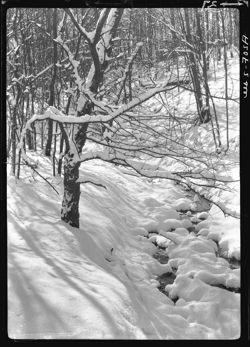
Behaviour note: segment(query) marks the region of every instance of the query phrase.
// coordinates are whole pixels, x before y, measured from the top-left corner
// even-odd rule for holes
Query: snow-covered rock
[[[235,288],[240,288],[241,285],[240,280],[240,269],[234,269],[236,270],[232,270],[228,279],[226,279],[225,287],[226,285],[226,287]]]
[[[220,234],[214,231],[210,231],[207,235],[207,238],[218,242],[218,240],[219,242],[221,238]]]
[[[157,220],[162,221],[168,219],[175,219],[179,220],[180,218],[179,214],[176,210],[168,208],[164,207],[166,206],[160,206],[162,207],[157,207],[155,208],[153,214],[152,212],[152,217]]]
[[[193,225],[190,220],[191,219],[186,218],[184,219],[182,219],[181,223],[182,221],[182,226],[187,229],[193,226]]]
[[[161,235],[154,235],[150,237],[149,236],[149,241],[153,243],[157,244],[157,246],[164,248],[166,248],[169,244],[169,240],[163,236]]]
[[[190,199],[186,198],[179,198],[178,201],[177,199],[173,205],[174,208],[178,211],[185,211],[190,210],[190,206],[192,203],[192,201]]]
[[[208,219],[209,215],[207,212],[203,211],[203,212],[197,214],[197,218],[201,220],[203,220]]]
[[[147,218],[149,219],[144,219],[141,221],[140,222],[140,226],[144,228],[147,232],[153,231],[157,231],[158,229],[158,225],[160,224],[156,221],[152,219]]]
[[[194,217],[191,217],[190,221],[193,223],[201,223],[199,222],[203,221],[196,216],[192,216]]]
[[[155,279],[150,279],[151,284],[155,287],[158,288],[160,285],[159,281],[158,281]]]
[[[199,234],[197,235],[206,236],[209,234],[210,230],[206,228],[204,228],[200,229],[201,230],[197,233]]]
[[[177,235],[187,236],[189,233],[187,229],[185,228],[176,228],[174,231],[174,233],[179,234]]]
[[[159,226],[160,230],[166,231],[170,231],[175,229],[177,228],[181,228],[182,226],[182,222],[180,220],[172,219],[167,219],[165,220],[158,224],[160,225]]]
[[[199,222],[195,227],[196,231],[199,231],[204,228],[209,228],[211,224],[211,221],[206,220]]]

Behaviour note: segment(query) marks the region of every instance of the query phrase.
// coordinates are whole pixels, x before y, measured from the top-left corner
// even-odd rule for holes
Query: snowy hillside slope
[[[229,58],[228,67],[228,95],[230,99],[228,101],[228,124],[229,150],[225,153],[227,141],[227,123],[225,107],[225,74],[222,63],[217,64],[216,75],[212,74],[209,79],[210,93],[214,96],[213,100],[216,110],[216,114],[218,118],[219,131],[221,143],[221,154],[216,158],[211,159],[209,153],[215,153],[216,149],[212,133],[213,133],[211,122],[204,124],[195,126],[192,121],[195,114],[197,114],[196,103],[194,94],[184,88],[179,91],[175,89],[164,94],[163,93],[150,99],[145,103],[153,114],[161,105],[161,113],[165,116],[169,114],[177,120],[172,123],[173,131],[175,135],[174,139],[185,147],[199,151],[203,151],[201,159],[208,163],[213,168],[215,176],[226,177],[234,182],[230,183],[225,191],[215,188],[206,189],[206,187],[195,188],[201,193],[206,194],[214,201],[220,203],[231,211],[233,215],[240,215],[240,186],[239,181],[240,177],[239,164],[239,125],[240,121],[239,117],[240,113],[239,96],[239,58]],[[204,172],[205,177],[207,173],[206,168],[195,161],[194,162],[186,160],[182,162],[177,159],[170,156],[163,160],[161,164],[167,170],[172,172],[179,171],[188,171],[192,166],[192,172]],[[164,129],[165,124],[156,121],[155,126],[157,130]],[[216,127],[214,109],[210,104],[210,111],[212,115],[215,129]],[[182,146],[177,146],[175,150],[180,154],[183,150]],[[199,184],[205,184],[205,180],[196,181]],[[174,144],[170,145],[175,149]]]
[[[171,182],[163,181],[153,182],[126,174],[118,167],[112,167],[97,160],[85,165],[81,171],[83,178],[101,184],[107,188],[88,184],[82,185],[81,192],[80,209],[81,217],[79,230],[72,228],[60,221],[60,209],[61,199],[46,183],[28,176],[28,169],[22,173],[26,178],[17,182],[11,175],[8,180],[8,278],[9,282],[8,295],[8,330],[10,338],[26,338],[141,339],[181,339],[238,338],[240,333],[240,294],[209,285],[216,283],[239,287],[239,270],[230,269],[227,262],[215,257],[214,251],[216,244],[203,236],[197,237],[192,233],[185,237],[176,231],[171,233],[176,242],[164,239],[170,243],[170,264],[161,264],[152,256],[158,248],[147,238],[148,231],[157,230],[163,233],[168,221],[174,220],[177,225],[182,222],[172,204],[180,202],[192,203],[190,199],[184,197],[183,192]],[[223,225],[225,218],[215,221],[211,215],[211,227],[223,239],[228,252],[240,246],[238,230],[234,229],[234,238],[230,237]],[[175,282],[167,287],[169,298],[157,289],[157,276],[178,268]],[[48,176],[50,168],[49,160],[38,156],[43,175]],[[62,185],[59,178],[55,178],[53,183],[62,195]],[[170,299],[176,296],[180,299],[175,303]]]
[[[38,171],[56,187],[59,195],[42,179],[23,165],[20,180],[8,175],[7,205],[8,213],[8,331],[10,338],[85,339],[237,339],[240,335],[240,269],[231,265],[224,257],[240,261],[240,219],[225,216],[216,205],[202,214],[183,215],[181,210],[190,210],[194,203],[195,197],[181,187],[168,180],[151,180],[131,175],[131,171],[96,160],[84,163],[81,168],[81,178],[99,185],[88,183],[81,185],[80,211],[80,229],[72,228],[59,219],[63,192],[62,178],[52,178],[51,160],[31,151],[28,155],[38,162]],[[229,100],[230,149],[222,161],[222,165],[216,168],[218,174],[225,173],[235,179],[239,179],[239,104]],[[212,149],[213,143],[209,123],[185,132],[185,142],[197,148],[203,144]],[[231,191],[212,192],[222,203],[239,212],[240,208],[239,182],[230,184]],[[196,110],[190,91],[181,91],[175,112],[181,117]],[[230,63],[230,95],[238,97],[238,66],[233,59]],[[224,144],[226,137],[224,99],[214,99],[220,122],[221,137]],[[211,93],[223,98],[223,74],[218,71],[216,80],[211,80]],[[163,249],[166,262],[160,263],[155,254]],[[148,107],[158,107],[156,97],[148,101]],[[167,280],[173,279],[163,285],[159,279],[166,275]],[[169,169],[172,164],[169,160],[166,164]],[[164,287],[164,293],[160,291],[159,287]]]

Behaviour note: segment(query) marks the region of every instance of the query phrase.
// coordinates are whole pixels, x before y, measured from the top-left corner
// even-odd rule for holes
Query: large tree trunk
[[[200,81],[199,66],[194,52],[188,47],[188,57],[190,62],[189,64],[190,66],[191,76],[195,92],[196,103],[197,105],[197,109],[200,121],[201,124],[205,122],[206,122],[205,116],[206,116],[205,112],[204,111],[202,93]],[[193,40],[191,34],[191,27],[190,22],[189,13],[187,8],[184,8],[184,12],[186,24],[186,39],[188,43],[192,46],[194,46]]]
[[[109,63],[109,59],[112,49],[112,44],[111,40],[115,34],[124,9],[106,9],[106,14],[101,18],[106,19],[106,23],[100,20],[102,27],[97,30],[98,35],[94,40],[94,44],[90,44],[90,49],[93,61],[92,67],[87,78],[87,86],[92,93],[96,94],[100,85],[103,81],[104,73],[107,68]],[[73,227],[79,228],[79,210],[80,188],[80,183],[76,182],[79,177],[79,170],[80,164],[74,156],[75,156],[68,146],[64,159],[64,194],[61,212],[61,219]],[[75,145],[75,149],[80,155],[81,153],[86,141],[86,135],[88,127],[88,123],[75,125],[74,124],[72,138]],[[81,116],[85,114],[91,114],[93,110],[93,104],[86,99],[81,108],[77,112],[78,116]],[[98,55],[102,50],[103,41],[105,44],[105,58]],[[82,103],[81,96],[78,101],[81,105]],[[92,68],[94,72],[92,75]]]
[[[80,188],[80,183],[76,182],[79,177],[79,171],[80,163],[75,163],[73,159],[73,155],[69,151],[64,158],[64,193],[61,212],[61,219],[73,227],[79,228],[79,210]]]
[[[11,134],[11,146],[12,150],[11,165],[11,171],[13,175],[15,175],[16,165],[16,126],[17,128],[16,119],[16,110],[17,106],[15,104],[12,117]]]
[[[64,161],[64,193],[61,212],[61,219],[65,222],[74,227],[79,228],[79,209],[80,189],[80,185],[77,181],[79,177],[79,169],[81,164],[74,158],[75,154],[71,152],[68,147],[65,152]],[[84,124],[81,126],[74,126],[76,127],[75,131],[78,133],[75,136],[75,143],[77,144],[76,149],[80,154],[86,141],[86,133],[88,124]]]

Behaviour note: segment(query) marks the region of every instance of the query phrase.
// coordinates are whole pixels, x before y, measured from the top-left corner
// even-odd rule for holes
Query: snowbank
[[[237,287],[239,283],[239,273],[230,269],[215,256],[216,244],[211,240],[201,240],[192,233],[188,234],[177,214],[171,206],[171,198],[175,201],[182,195],[173,184],[159,181],[153,184],[145,180],[122,173],[119,168],[102,163],[94,162],[83,165],[82,174],[85,179],[101,183],[106,189],[89,184],[82,185],[80,208],[81,217],[79,230],[72,228],[59,220],[61,200],[49,186],[42,182],[28,179],[16,182],[13,177],[9,177],[8,194],[8,278],[9,285],[8,298],[8,329],[10,338],[121,339],[187,339],[238,338],[240,333],[239,320],[239,295],[210,285],[217,283]],[[158,290],[157,276],[173,271],[177,269],[175,282],[168,287],[169,298]],[[170,258],[169,264],[161,264],[152,256],[156,251],[156,247],[152,242],[167,248]],[[155,228],[163,231],[163,235],[152,235],[149,240],[145,236]],[[56,179],[57,188],[62,196],[62,187],[60,179]],[[175,305],[171,298],[176,296],[180,298]],[[161,202],[159,206],[149,197]],[[207,314],[203,315],[205,303]]]

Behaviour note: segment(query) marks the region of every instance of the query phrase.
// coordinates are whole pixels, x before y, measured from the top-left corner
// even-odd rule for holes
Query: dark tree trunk
[[[196,13],[197,27],[197,34],[199,38],[199,44],[201,53],[202,61],[202,68],[204,84],[205,92],[206,92],[205,101],[206,107],[202,109],[201,117],[202,121],[202,123],[207,123],[210,119],[211,115],[210,115],[209,94],[208,80],[207,73],[207,66],[206,51],[206,47],[202,31],[200,18],[200,14],[198,9],[195,9]]]
[[[76,182],[79,177],[79,170],[80,164],[75,157],[75,154],[71,152],[69,147],[66,143],[67,147],[64,158],[64,194],[61,212],[61,219],[65,222],[74,227],[79,228],[79,210],[80,188],[80,183]],[[100,85],[103,81],[104,72],[108,66],[108,60],[106,60],[101,64],[97,55],[96,54],[96,47],[95,44],[90,46],[90,49],[95,67],[95,71],[88,89],[94,94],[97,92]],[[83,123],[85,124],[74,125],[72,137],[73,137],[77,152],[80,155],[85,144],[87,136],[88,123]],[[114,38],[123,10],[124,9],[118,9],[115,15],[115,19],[110,31],[110,36]],[[85,114],[91,114],[93,110],[93,104],[87,100],[86,101],[80,110],[76,113],[79,117]],[[109,58],[112,50],[112,46],[111,44],[107,46],[106,53]],[[106,17],[110,10],[111,9],[107,9]],[[97,39],[101,39],[101,30],[100,35]],[[96,42],[100,40],[96,40]]]
[[[79,228],[79,209],[80,189],[80,185],[77,181],[79,177],[79,171],[80,163],[76,161],[74,157],[74,153],[71,153],[68,147],[65,152],[64,161],[64,193],[61,212],[61,219],[72,227]],[[76,130],[75,140],[77,152],[81,153],[83,147],[86,141],[86,133],[88,125],[87,123],[80,126],[76,126],[75,132]],[[88,114],[89,112],[84,111]]]
[[[48,134],[45,150],[45,156],[46,156],[50,157],[51,151],[52,138],[53,126],[53,122],[50,118],[48,121]]]
[[[36,128],[35,124],[32,125],[33,137],[33,143],[34,151],[38,150],[37,149],[36,136]],[[32,115],[36,114],[35,113],[34,102],[34,94],[32,94]]]
[[[79,228],[79,210],[80,188],[80,183],[76,182],[79,177],[79,171],[80,163],[75,163],[73,159],[73,155],[69,151],[64,158],[64,193],[61,212],[61,219],[68,224],[73,227]]]
[[[208,53],[208,49],[209,45],[208,47],[209,39],[209,29],[210,31],[209,22],[209,15],[208,11],[204,12],[206,13],[206,51],[207,59],[206,57],[207,61],[206,59],[207,64],[207,68],[209,71],[210,65],[210,59]]]
[[[11,171],[15,176],[16,158],[16,126],[17,128],[16,119],[16,108],[17,106],[15,105],[13,114],[12,118],[11,135],[11,147],[12,151],[11,164]]]
[[[58,175],[61,175],[62,169],[62,164],[64,153],[63,155],[63,150],[65,139],[64,132],[63,134],[63,129],[61,126],[61,132],[60,145],[59,152],[58,169]],[[67,106],[66,104],[65,114],[67,114],[68,116],[71,100],[72,96],[70,95],[68,99]]]
[[[220,27],[219,23],[220,23],[219,17],[219,13],[217,10],[216,14],[217,28],[217,40],[219,40],[219,44],[217,46],[217,58],[219,62],[221,59],[221,50],[220,39],[221,41],[220,32]]]
[[[17,123],[17,118],[18,106],[20,95],[20,90],[18,87],[17,97],[16,95],[15,103],[13,108],[13,112],[11,122],[12,120],[11,131],[11,147],[12,151],[11,166],[11,171],[15,176],[16,166],[16,141]]]
[[[224,61],[225,79],[225,93],[226,111],[226,131],[227,143],[226,152],[229,148],[229,120],[228,101],[228,77],[227,58],[227,49],[226,45],[225,28],[225,24],[224,13],[222,12],[221,11],[222,30],[223,34],[224,57]]]
[[[34,149],[33,144],[31,131],[28,129],[26,133],[27,145],[29,150],[33,150]],[[30,98],[28,94],[28,96],[26,106],[26,119],[30,118],[28,116],[29,110]]]
[[[234,28],[232,18],[232,11],[229,10],[229,21],[231,30],[230,30],[228,34],[229,36],[230,55],[232,59],[234,55],[233,54],[233,42]]]
[[[55,101],[55,89],[54,91],[56,77],[57,71],[57,65],[56,67],[57,59],[57,44],[54,40],[53,45],[53,59],[54,67],[53,74],[50,85],[50,94],[49,103],[48,101],[49,106],[53,106]],[[53,132],[53,122],[50,118],[48,121],[48,136],[45,151],[45,155],[50,157],[51,153],[51,149]],[[53,38],[55,39],[57,36],[57,8],[55,8],[53,14]]]
[[[63,150],[64,140],[63,135],[61,135],[60,142],[59,156],[58,165],[58,175],[60,175],[61,177],[62,167],[63,154]]]
[[[195,95],[198,113],[200,119],[200,123],[203,123],[204,121],[203,107],[202,94],[200,82],[199,69],[199,67],[196,60],[195,55],[193,51],[190,51],[190,47],[189,50],[188,57],[191,64],[190,65],[191,76],[195,91]],[[188,43],[193,47],[193,43],[191,35],[191,28],[190,24],[189,13],[187,8],[184,8],[184,12],[186,25],[186,39]]]
[[[56,123],[54,138],[53,150],[52,157],[53,171],[53,175],[55,178],[56,174],[56,151],[57,137],[57,133],[58,123]]]
[[[41,129],[40,127],[41,131],[41,148],[43,151],[44,147],[44,124],[42,120],[41,125]]]
[[[17,168],[17,173],[16,176],[18,180],[20,178],[20,174],[21,164],[20,166],[21,162],[21,150],[19,150],[18,153],[18,161],[17,165],[18,163]]]
[[[30,130],[28,128],[26,135],[27,141],[27,145],[29,150],[33,150],[34,148],[33,149],[32,135]]]

